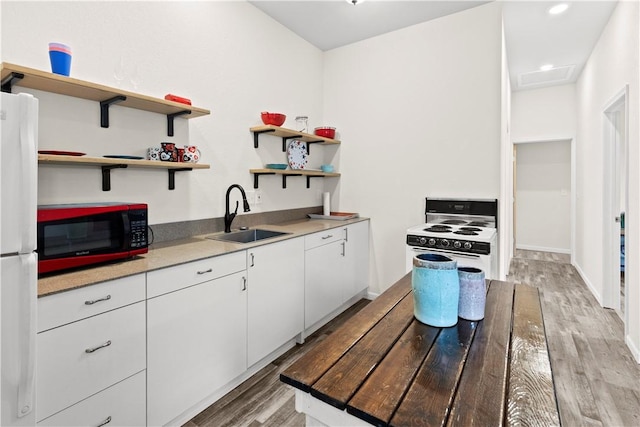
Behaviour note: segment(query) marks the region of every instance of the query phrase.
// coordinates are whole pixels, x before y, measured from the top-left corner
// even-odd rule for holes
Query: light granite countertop
[[[119,262],[76,270],[43,277],[38,280],[38,298],[53,294],[128,276],[178,265],[190,262],[240,251],[247,249],[330,229],[336,228],[362,221],[368,220],[368,218],[355,218],[348,220],[342,221],[311,219],[306,219],[276,224],[267,224],[251,227],[290,233],[285,235],[252,243],[235,243],[209,239],[206,236],[222,235],[222,232],[218,233],[191,237],[191,238],[151,245],[148,253],[137,257]]]

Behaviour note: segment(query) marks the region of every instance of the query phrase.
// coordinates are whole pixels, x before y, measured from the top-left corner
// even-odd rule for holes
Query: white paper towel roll
[[[323,215],[328,216],[330,215],[330,193],[328,192],[324,192],[323,195]]]

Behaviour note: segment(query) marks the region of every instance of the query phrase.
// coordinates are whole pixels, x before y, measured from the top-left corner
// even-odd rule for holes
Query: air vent
[[[518,76],[518,82],[520,87],[524,87],[538,85],[554,83],[560,83],[564,81],[568,81],[572,76],[575,66],[576,65],[567,65],[569,66],[564,66],[553,68],[547,71],[536,71],[527,73],[523,73]]]

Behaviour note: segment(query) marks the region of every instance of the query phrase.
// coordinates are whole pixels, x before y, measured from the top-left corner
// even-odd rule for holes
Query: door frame
[[[628,212],[629,185],[629,85],[625,86],[607,102],[602,110],[603,120],[603,246],[602,258],[603,262],[603,292],[602,305],[608,308],[619,309],[624,303],[624,313],[623,320],[625,327],[625,337],[628,332],[628,292],[625,292],[624,301],[620,301],[620,263],[619,256],[620,234],[615,225],[614,219],[618,215],[617,208],[613,205],[617,200],[615,196],[620,190],[617,185],[619,181],[613,173],[617,171],[616,162],[616,142],[618,138],[617,128],[610,118],[612,114],[619,113],[624,114],[624,135],[622,141],[622,146],[625,153],[624,165],[625,171],[620,180],[624,180],[625,189],[624,211]],[[625,259],[625,270],[627,270],[627,263]]]

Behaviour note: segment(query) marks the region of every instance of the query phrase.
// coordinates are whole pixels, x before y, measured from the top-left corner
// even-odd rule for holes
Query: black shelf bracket
[[[168,189],[170,190],[174,190],[175,188],[175,172],[184,171],[190,171],[193,169],[191,168],[179,168],[177,169],[168,169]]]
[[[297,139],[303,136],[301,135],[297,135],[293,136],[283,136],[282,139],[282,151],[285,152],[286,152],[287,148],[287,144],[288,140],[293,139]],[[307,152],[308,150],[308,144],[307,146]]]
[[[273,172],[267,172],[263,173],[254,173],[254,189],[258,189],[259,187],[259,176],[262,175],[275,175],[275,173]]]
[[[282,175],[282,188],[284,189],[288,188],[286,186],[286,180],[288,176],[300,176],[303,174],[290,174],[286,175]]]
[[[170,114],[167,114],[167,124],[168,128],[167,133],[170,137],[174,136],[174,118],[179,116],[191,114],[191,110],[185,110]]]
[[[11,93],[12,93],[12,89],[13,85],[17,83],[17,81],[18,81],[24,78],[24,74],[23,73],[11,72],[5,79],[0,82],[2,92]]]
[[[318,143],[322,143],[325,141],[321,140],[313,140],[311,141],[307,141],[307,155],[311,154],[310,153],[310,148],[311,144]]]
[[[275,132],[275,129],[268,129],[266,130],[256,131],[252,132],[254,133],[254,148],[256,148],[256,150],[259,146],[259,135],[263,133],[270,133]]]
[[[308,175],[307,174],[307,179],[306,188],[308,189],[310,188],[310,184],[311,178],[324,178],[324,176]]]
[[[110,191],[111,189],[110,173],[112,169],[121,168],[126,168],[129,166],[125,164],[119,164],[117,165],[104,165],[100,168],[102,168],[102,190],[105,191]]]
[[[110,105],[119,102],[125,101],[127,98],[123,95],[118,95],[114,97],[100,102],[100,120],[102,128],[109,128],[109,109]]]

